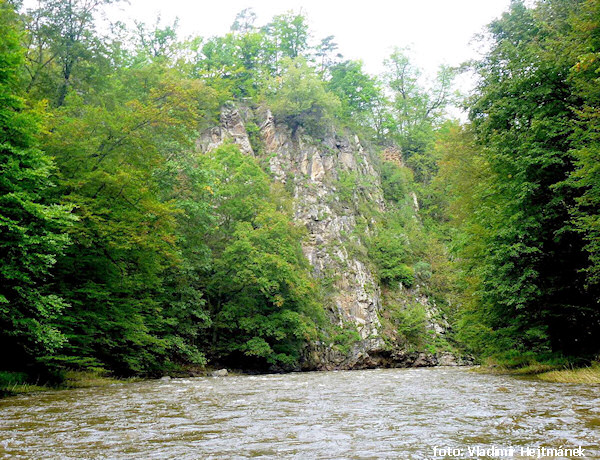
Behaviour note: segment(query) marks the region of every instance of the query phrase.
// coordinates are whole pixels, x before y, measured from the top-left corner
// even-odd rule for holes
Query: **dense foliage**
[[[516,362],[529,360],[532,355],[593,356],[598,350],[597,336],[600,331],[597,237],[598,203],[595,197],[597,186],[597,96],[598,19],[599,3],[594,1],[569,2],[554,0],[529,9],[518,1],[513,3],[510,10],[489,26],[490,50],[484,59],[472,65],[479,77],[478,87],[469,102],[471,126],[453,131],[444,141],[448,149],[442,168],[454,220],[462,239],[459,251],[472,296],[466,303],[461,326],[463,339],[478,353],[505,357]]]
[[[19,12],[18,2],[0,1],[0,342],[5,356],[0,370],[37,374],[66,368],[105,369],[121,375],[152,375],[209,361],[262,369],[296,368],[304,345],[323,334],[326,322],[320,290],[301,251],[304,230],[293,223],[292,197],[263,170],[264,161],[243,154],[228,143],[207,154],[199,154],[195,145],[201,132],[218,123],[220,107],[232,100],[270,108],[277,122],[318,142],[334,131],[356,133],[371,150],[386,152],[378,165],[387,212],[362,209],[369,261],[382,284],[388,325],[403,344],[435,349],[424,306],[406,299],[428,298],[469,354],[517,362],[550,357],[590,357],[597,353],[600,328],[600,78],[600,2],[596,0],[547,0],[529,8],[519,1],[488,27],[486,56],[468,66],[478,77],[477,87],[466,103],[471,114],[468,123],[449,120],[445,109],[456,100],[451,88],[455,69],[441,68],[435,81],[427,83],[410,61],[409,51],[396,48],[386,61],[381,77],[366,74],[360,61],[343,60],[331,35],[313,43],[305,17],[289,11],[258,27],[253,10],[242,10],[225,36],[178,40],[176,26],[136,24],[133,31],[117,23],[103,36],[95,28],[105,0],[40,1],[35,9]],[[359,207],[356,190],[376,185],[359,183],[353,173],[339,173],[340,201]],[[357,340],[355,331],[342,331],[343,341]],[[248,123],[251,141],[259,128]]]
[[[45,112],[43,104],[29,107],[23,97],[24,89],[20,74],[24,61],[24,52],[20,45],[21,34],[18,28],[18,18],[9,5],[0,2],[0,261],[0,343],[7,366],[35,365],[34,357],[45,357],[55,352],[65,343],[65,334],[55,327],[56,318],[66,307],[64,299],[47,286],[51,270],[69,242],[68,235],[63,231],[72,221],[68,206],[62,206],[52,199],[54,165],[50,157],[39,149],[36,137],[40,132]]]
[[[321,320],[320,307],[308,266],[301,251],[302,229],[292,224],[291,204],[283,189],[271,183],[268,176],[253,158],[242,155],[236,147],[227,145],[217,149],[201,160],[200,167],[214,173],[214,184],[211,189],[215,220],[207,235],[207,241],[213,257],[213,263],[208,272],[203,274],[207,304],[212,317],[211,338],[213,353],[233,359],[245,359],[248,365],[252,359],[262,358],[269,364],[285,367],[295,365],[305,340],[316,339],[315,321]]]
[[[241,12],[227,37],[179,43],[174,26],[152,28],[138,23],[134,31],[117,27],[112,36],[102,37],[95,30],[95,20],[104,2],[44,2],[20,17],[10,3],[2,2],[2,280],[2,343],[10,358],[2,368],[35,374],[41,369],[108,369],[121,375],[156,374],[188,364],[204,366],[207,358],[255,367],[294,367],[304,343],[317,335],[315,322],[322,321],[321,306],[300,246],[304,233],[293,225],[287,193],[276,187],[254,158],[244,157],[234,146],[225,146],[206,157],[194,149],[199,132],[217,121],[220,105],[233,97],[258,96],[268,89],[267,77],[273,74],[285,75],[284,88],[313,72],[298,56],[307,48],[305,18],[296,14],[281,15],[260,31],[252,26],[252,12]],[[318,98],[332,98],[315,75],[309,84],[322,86]],[[300,106],[293,115],[308,123],[312,110],[307,118]],[[258,53],[265,53],[258,64],[255,59]]]

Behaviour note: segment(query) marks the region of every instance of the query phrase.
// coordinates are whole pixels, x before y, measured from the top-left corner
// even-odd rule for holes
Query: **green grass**
[[[143,380],[140,378],[132,378],[122,379],[108,376],[105,371],[68,371],[64,373],[63,380],[57,384],[36,382],[36,383],[27,382],[25,374],[18,373],[0,372],[0,397],[13,396],[25,394],[35,393],[43,391],[68,389],[98,387],[105,386],[120,382],[133,382]]]
[[[23,383],[16,383],[11,385],[7,386],[0,387],[0,397],[13,396],[24,394],[35,393],[48,390],[51,388],[47,386]]]
[[[68,371],[65,376],[65,380],[61,386],[67,388],[84,388],[104,386],[110,385],[119,382],[130,382],[143,380],[140,378],[134,378],[120,379],[108,376],[103,372],[75,371]]]
[[[475,372],[507,375],[522,376],[531,376],[537,379],[548,382],[561,383],[596,384],[600,384],[600,363],[596,362],[590,366],[584,367],[575,367],[563,364],[561,365],[535,362],[521,367],[514,368],[501,365],[485,365],[472,370]]]
[[[596,363],[589,367],[582,368],[555,370],[536,375],[539,379],[547,382],[566,383],[593,384],[600,384],[600,363]]]

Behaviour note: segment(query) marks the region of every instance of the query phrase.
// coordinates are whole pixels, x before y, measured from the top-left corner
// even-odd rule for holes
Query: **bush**
[[[5,388],[13,385],[22,384],[26,382],[28,377],[26,373],[20,372],[12,372],[0,371],[0,388]]]
[[[382,280],[388,284],[395,282],[401,283],[407,287],[411,287],[414,283],[415,277],[413,268],[405,264],[402,263],[394,267],[387,269],[381,269],[381,276]]]
[[[383,161],[381,167],[381,187],[382,187],[385,199],[396,204],[403,204],[406,200],[407,195],[409,194],[414,184],[412,173],[408,168],[402,167],[388,161]]]
[[[413,268],[414,268],[414,275],[416,279],[422,282],[428,280],[432,277],[432,269],[431,264],[421,261],[415,264]]]
[[[427,315],[425,309],[422,305],[410,305],[405,308],[397,310],[393,317],[397,332],[409,343],[416,346],[421,345],[427,336]]]
[[[326,90],[324,84],[302,57],[288,61],[281,77],[274,78],[269,85],[267,99],[273,114],[276,120],[287,124],[294,132],[300,127],[304,128],[308,134],[317,137],[322,137],[333,122],[335,113],[339,110],[340,103],[336,96]]]
[[[344,354],[348,354],[351,350],[354,344],[360,341],[361,339],[360,335],[356,330],[354,325],[346,324],[344,329],[340,328],[339,332],[332,337],[334,343],[336,347],[340,352]]]
[[[383,229],[372,242],[371,249],[371,253],[374,261],[378,269],[379,276],[382,282],[389,286],[395,283],[401,283],[407,287],[411,287],[414,283],[415,276],[413,268],[407,265],[406,262],[409,256],[407,251],[408,245],[408,241],[405,235],[397,233],[390,229]]]

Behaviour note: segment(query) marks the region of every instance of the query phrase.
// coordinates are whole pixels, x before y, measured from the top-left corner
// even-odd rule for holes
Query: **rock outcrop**
[[[284,124],[278,124],[269,110],[265,108],[253,110],[228,104],[222,111],[220,125],[206,131],[198,142],[198,147],[203,151],[209,151],[227,140],[236,143],[243,153],[266,160],[272,176],[294,195],[295,219],[305,225],[309,235],[303,246],[304,254],[312,266],[315,277],[330,280],[328,300],[331,319],[342,330],[350,325],[361,337],[345,353],[326,344],[313,344],[308,350],[302,367],[310,369],[353,368],[400,365],[413,366],[437,364],[437,357],[420,354],[395,355],[385,349],[379,316],[381,308],[381,292],[367,257],[364,238],[371,230],[374,214],[386,210],[379,176],[373,164],[375,159],[369,151],[363,147],[357,136],[331,133],[318,140],[304,133],[301,128],[294,132]],[[246,127],[251,122],[254,128],[254,146]]]

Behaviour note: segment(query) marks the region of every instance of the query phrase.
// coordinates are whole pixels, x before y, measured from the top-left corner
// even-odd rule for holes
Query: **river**
[[[196,459],[215,458],[374,459],[378,458],[423,459],[443,458],[445,453],[455,454],[446,458],[470,458],[468,448],[507,449],[514,447],[514,452],[488,451],[488,458],[505,453],[504,458],[527,458],[520,448],[582,448],[586,458],[600,458],[600,387],[547,383],[529,379],[475,373],[463,368],[424,368],[302,373],[274,375],[214,377],[147,381],[135,383],[119,383],[105,387],[48,392],[0,400],[0,455],[4,458],[43,459]]]

